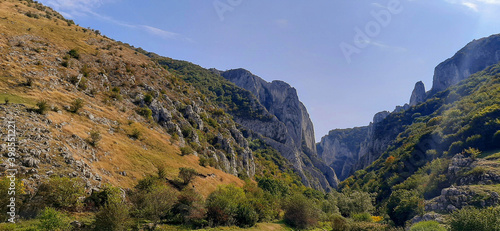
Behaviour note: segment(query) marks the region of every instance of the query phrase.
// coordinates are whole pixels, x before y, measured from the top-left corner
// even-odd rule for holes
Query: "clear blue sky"
[[[471,40],[500,33],[500,0],[358,0],[354,1],[338,0],[276,0],[272,1],[256,0],[149,0],[142,1],[124,0],[40,0],[45,4],[52,7],[81,26],[97,29],[107,36],[164,56],[189,61],[207,68],[227,69],[244,68],[269,81],[276,79],[286,81],[297,89],[301,100],[307,107],[315,126],[317,141],[331,129],[368,125],[377,111],[389,110],[408,101],[415,82],[424,81],[427,91],[431,86],[434,67],[451,56]],[[377,21],[371,12],[389,12],[390,17],[381,17],[383,21]],[[348,62],[341,47],[355,48]],[[355,40],[356,28],[370,35],[366,38]],[[400,5],[388,6],[389,2]]]

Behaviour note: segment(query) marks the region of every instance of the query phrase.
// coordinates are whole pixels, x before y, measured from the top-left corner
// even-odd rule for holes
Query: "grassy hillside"
[[[437,94],[425,102],[400,113],[392,114],[379,124],[378,132],[401,130],[394,142],[382,156],[369,167],[359,171],[342,183],[343,187],[365,190],[376,194],[378,204],[382,208],[386,207],[388,213],[395,222],[400,225],[414,216],[425,212],[434,211],[446,213],[451,212],[457,206],[440,209],[431,208],[435,197],[446,198],[441,189],[464,185],[472,185],[469,189],[473,195],[481,195],[485,186],[475,184],[486,184],[496,191],[497,182],[494,177],[484,180],[490,176],[496,176],[498,171],[498,164],[487,160],[500,149],[500,65],[494,65],[480,72],[461,82],[457,85]],[[487,203],[483,202],[475,205],[482,207],[496,205],[498,202]],[[468,198],[469,204],[474,204],[474,198]],[[478,178],[469,178],[474,175]],[[402,201],[408,204],[402,205]]]

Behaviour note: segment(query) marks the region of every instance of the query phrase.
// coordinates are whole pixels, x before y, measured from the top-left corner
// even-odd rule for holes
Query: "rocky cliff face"
[[[415,84],[415,86],[413,92],[412,92],[409,104],[411,106],[415,106],[420,103],[425,101],[426,96],[425,87],[422,81],[420,81]]]
[[[390,114],[389,112],[383,112],[375,115],[373,123],[363,129],[356,129],[333,130],[317,144],[319,156],[328,164],[334,168],[340,180],[342,180],[346,178],[357,170],[362,169],[368,166],[374,161],[386,150],[392,139],[399,131],[396,127],[387,129],[376,125]],[[438,92],[456,84],[460,81],[467,78],[471,75],[484,69],[487,67],[500,62],[500,35],[492,35],[492,36],[473,41],[468,44],[453,56],[437,66],[435,70],[432,89],[428,92],[425,91],[425,85],[421,82],[417,82],[411,96],[409,104],[402,106],[397,106],[393,113],[399,113],[408,109],[421,103]]]
[[[391,137],[383,135],[382,136],[375,132],[380,127],[379,125],[391,112],[384,111],[376,114],[373,119],[373,122],[367,126],[349,129],[338,129],[330,131],[328,135],[323,137],[317,145],[318,155],[329,165],[335,170],[339,180],[344,180],[355,172],[368,166],[379,157],[383,150],[387,148],[390,143]]]
[[[329,189],[337,187],[338,181],[334,171],[317,156],[314,133],[314,129],[308,113],[305,107],[299,100],[296,90],[288,84],[282,81],[274,81],[270,83],[244,69],[236,69],[218,73],[238,86],[251,92],[259,101],[275,118],[268,121],[256,120],[250,120],[247,118],[236,118],[236,121],[242,125],[268,138],[266,142],[281,153],[284,157],[291,161],[301,176],[305,185],[317,188]]]
[[[487,67],[495,64],[500,61],[500,35],[491,35],[493,36],[472,41],[459,51],[452,57],[443,62],[436,67],[433,79],[433,86],[430,92],[430,96],[434,94],[456,84],[460,81],[469,77],[470,75],[480,71]]]

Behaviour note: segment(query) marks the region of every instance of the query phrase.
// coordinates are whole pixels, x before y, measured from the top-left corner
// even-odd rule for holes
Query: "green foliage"
[[[121,201],[121,192],[119,188],[108,185],[105,186],[105,187],[98,191],[92,191],[92,193],[85,201],[88,207],[89,206],[97,208],[101,208],[107,204],[110,203],[117,203]]]
[[[36,106],[38,107],[35,111],[38,113],[43,115],[46,114],[49,109],[49,105],[48,105],[47,101],[43,100],[38,102],[37,102]]]
[[[120,201],[111,201],[106,203],[95,216],[95,220],[93,225],[95,231],[123,231],[128,230],[130,220],[129,213],[129,208],[124,202]]]
[[[78,59],[80,58],[80,54],[78,50],[76,49],[71,49],[68,53],[68,55],[72,58]]]
[[[147,105],[151,104],[153,100],[153,96],[151,94],[147,93],[144,97],[144,101]]]
[[[360,191],[353,190],[347,189],[343,189],[341,193],[334,192],[333,196],[337,198],[337,205],[339,209],[341,214],[345,216],[351,216],[355,214],[366,213],[372,212],[374,209],[372,196],[368,193]]]
[[[364,212],[365,213],[354,214],[353,213],[352,218],[354,221],[363,222],[372,222],[373,220],[370,213]]]
[[[88,140],[89,144],[93,146],[94,147],[95,147],[99,144],[98,143],[102,138],[101,133],[100,135],[100,131],[96,130],[91,130],[90,133]]]
[[[186,185],[190,183],[197,175],[198,174],[195,169],[191,168],[186,168],[183,167],[179,168],[179,178],[182,179],[183,183]]]
[[[129,135],[130,138],[136,139],[140,139],[141,135],[142,135],[141,131],[136,128],[134,128],[133,130],[132,128],[132,132]]]
[[[238,205],[235,218],[237,223],[240,227],[250,227],[254,226],[257,222],[259,218],[259,216],[252,205],[248,202],[243,202]]]
[[[39,221],[37,225],[37,230],[46,231],[63,231],[70,230],[70,221],[68,217],[63,213],[56,210],[54,208],[46,207],[40,214],[38,217]]]
[[[77,207],[79,202],[79,198],[85,196],[85,190],[83,182],[80,178],[76,178],[58,177],[57,176],[48,179],[41,184],[38,188],[36,195],[38,197],[43,198],[43,203],[47,206],[56,208],[73,209]]]
[[[137,109],[137,113],[142,116],[149,120],[152,119],[152,113],[151,109],[150,109],[146,107],[141,107]]]
[[[423,197],[422,199],[418,193],[419,192],[406,190],[400,189],[402,190],[397,190],[393,192],[389,198],[387,205],[387,212],[390,217],[394,222],[397,226],[403,226],[406,221],[412,218],[417,215],[422,215],[424,210]]]
[[[172,209],[177,202],[177,191],[170,187],[166,185],[162,184],[157,184],[152,187],[149,191],[143,191],[137,192],[135,200],[136,209],[135,214],[139,217],[152,220],[155,223],[159,223],[163,219],[169,218]]]
[[[423,221],[418,223],[417,223],[412,226],[411,225],[410,231],[446,231],[447,229],[442,226],[436,221]]]
[[[193,149],[189,146],[184,146],[186,147],[182,147],[180,148],[181,154],[182,156],[189,155],[193,154]]]
[[[451,218],[450,223],[451,230],[470,231],[489,231],[500,230],[500,207],[493,208],[488,208],[483,209],[471,208],[467,208],[455,211],[451,214]]]
[[[84,105],[85,103],[83,99],[79,98],[76,99],[71,103],[70,112],[77,113],[79,109],[81,109]]]
[[[203,227],[209,225],[205,218],[206,216],[206,210],[204,204],[203,197],[199,194],[192,188],[186,188],[181,191],[177,201],[172,210],[172,214],[174,214],[173,221],[174,223],[183,224],[188,224],[194,228],[198,228]]]
[[[293,227],[300,229],[306,229],[311,227],[316,226],[319,220],[319,210],[312,201],[301,194],[296,194],[291,196],[285,208],[285,213],[284,218],[286,223]]]
[[[267,191],[272,194],[275,195],[282,197],[289,194],[289,187],[282,181],[281,180],[268,177],[263,177],[258,180],[258,186],[264,190]]]
[[[254,209],[242,204],[246,204],[246,197],[243,190],[232,185],[227,185],[219,187],[209,195],[206,201],[207,219],[210,225],[215,226],[226,226],[230,225],[249,226],[248,221],[253,221],[255,213],[250,210]]]

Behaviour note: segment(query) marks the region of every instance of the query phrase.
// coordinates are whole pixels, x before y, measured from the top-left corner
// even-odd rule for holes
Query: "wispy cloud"
[[[382,49],[391,51],[396,52],[406,52],[407,50],[406,48],[402,47],[388,45],[384,43],[376,41],[368,41],[364,40],[366,41],[362,41],[363,43],[371,45]]]
[[[496,7],[500,6],[500,0],[444,0],[447,2],[453,4],[459,4],[466,7],[471,10],[475,12],[481,13],[491,9],[491,7]]]
[[[470,2],[462,2],[461,4],[473,10],[474,11],[478,12],[479,10],[477,4]]]
[[[150,34],[166,40],[176,39],[177,40],[182,40],[186,41],[193,42],[193,40],[184,36],[183,35],[165,30],[147,25],[139,25],[127,23],[99,13],[95,12],[95,10],[103,5],[115,2],[121,0],[42,0],[42,3],[52,7],[55,10],[61,13],[65,17],[71,18],[80,17],[95,17],[103,21],[127,28],[141,30]]]

